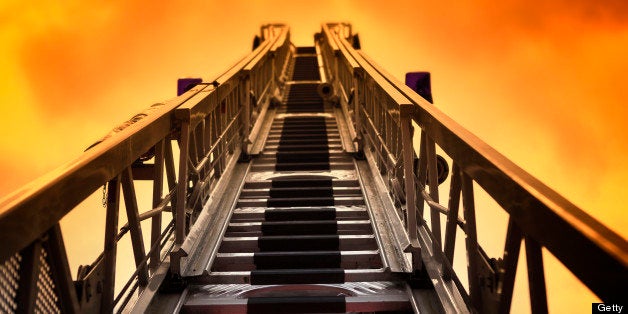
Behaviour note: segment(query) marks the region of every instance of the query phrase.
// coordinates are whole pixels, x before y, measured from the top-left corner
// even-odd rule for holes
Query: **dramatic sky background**
[[[550,0],[532,4],[528,1],[298,1],[185,1],[183,5],[140,0],[116,1],[4,1],[0,2],[0,160],[0,197],[75,157],[114,126],[154,103],[174,96],[178,77],[199,76],[209,80],[250,50],[252,39],[263,22],[284,22],[291,25],[294,42],[308,46],[323,21],[349,21],[360,34],[363,50],[392,74],[402,79],[406,71],[431,70],[435,105],[511,159],[624,236],[628,235],[625,195],[628,172],[625,160],[628,148],[626,95],[628,88],[625,77],[628,68],[628,2],[621,0],[593,1]],[[574,280],[547,255],[551,269],[547,271],[551,309],[565,313],[566,307],[586,314],[595,298],[583,288],[568,288]],[[517,290],[516,311],[527,312],[525,291]],[[84,258],[70,258],[73,265],[90,263],[96,255],[84,253]],[[99,241],[76,245],[77,253],[91,245],[102,247]],[[93,217],[105,217],[100,207],[94,206]],[[80,229],[83,219],[68,223]],[[493,238],[492,234],[480,230],[480,237]]]

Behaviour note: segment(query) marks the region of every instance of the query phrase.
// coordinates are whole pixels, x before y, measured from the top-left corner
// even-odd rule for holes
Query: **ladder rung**
[[[297,235],[295,236],[272,236],[250,237],[224,237],[220,250],[223,253],[274,251],[301,250],[317,251],[318,250],[376,250],[377,246],[374,235]]]
[[[293,187],[277,187],[257,189],[243,189],[240,195],[241,198],[277,197],[294,197],[325,196],[338,196],[361,195],[361,189],[358,187],[328,187],[304,186],[300,185],[295,181]]]
[[[342,221],[328,220],[299,220],[297,221],[274,221],[252,222],[233,222],[229,224],[226,232],[226,236],[251,236],[292,235],[322,235],[326,234],[351,235],[357,235],[372,234],[372,229],[369,220],[362,220],[356,221],[346,220]]]
[[[340,267],[344,269],[355,269],[380,268],[382,264],[379,254],[377,250],[370,251],[302,251],[280,252],[235,253],[218,253],[215,261],[213,265],[212,271],[248,271],[256,269],[274,269],[297,268],[323,268]]]
[[[242,222],[249,221],[283,221],[288,220],[292,221],[303,220],[335,220],[339,221],[346,220],[352,220],[369,219],[368,214],[364,208],[356,207],[338,207],[336,208],[281,208],[277,209],[253,208],[236,209],[233,214],[232,221]]]
[[[239,199],[237,206],[240,207],[291,207],[314,206],[331,206],[344,205],[348,206],[355,205],[364,205],[364,199],[361,197],[312,197],[310,198],[281,198],[259,199]]]
[[[294,269],[282,270],[266,270],[244,271],[222,272],[212,272],[208,275],[204,275],[188,279],[190,284],[238,284],[249,283],[254,285],[283,284],[315,284],[355,282],[376,281],[385,281],[400,280],[399,275],[393,274],[381,269],[310,269],[306,270]],[[261,277],[255,278],[256,275]]]
[[[359,187],[359,183],[357,180],[321,179],[316,178],[312,179],[308,178],[288,178],[284,179],[278,179],[262,181],[249,181],[244,184],[244,189],[259,189],[275,187],[279,188],[284,187],[319,187],[323,186],[328,187]]]

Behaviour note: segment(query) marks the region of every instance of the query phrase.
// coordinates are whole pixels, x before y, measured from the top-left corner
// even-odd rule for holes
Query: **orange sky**
[[[596,1],[553,0],[531,5],[529,1],[294,1],[186,1],[185,5],[161,4],[151,1],[50,1],[28,2],[4,0],[0,4],[0,73],[4,80],[0,87],[0,162],[0,196],[5,195],[27,182],[75,157],[114,126],[154,103],[175,96],[177,77],[199,76],[209,80],[251,49],[252,38],[263,22],[284,22],[290,24],[296,44],[312,44],[312,35],[323,21],[349,21],[360,34],[363,50],[393,75],[402,79],[406,71],[427,70],[432,72],[433,92],[436,105],[491,145],[588,212],[626,237],[628,228],[628,207],[622,199],[628,177],[625,157],[628,152],[626,84],[628,45],[628,2],[622,0]],[[557,308],[550,294],[550,307]],[[590,303],[588,294],[582,302]]]

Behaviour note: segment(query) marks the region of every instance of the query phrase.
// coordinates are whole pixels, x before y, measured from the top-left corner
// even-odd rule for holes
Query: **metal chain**
[[[107,202],[107,184],[104,184],[103,187],[102,205],[105,209],[106,208]]]

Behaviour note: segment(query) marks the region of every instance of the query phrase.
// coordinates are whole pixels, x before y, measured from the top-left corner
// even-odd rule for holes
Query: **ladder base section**
[[[289,290],[281,286],[264,286],[232,285],[228,287],[211,285],[198,287],[190,289],[187,301],[182,309],[182,313],[341,313],[380,312],[411,313],[410,301],[404,286],[393,282],[359,282],[347,284],[331,285],[307,285],[291,286]],[[208,294],[216,297],[208,298]]]
[[[317,269],[268,269],[248,271],[213,272],[209,274],[187,279],[189,283],[196,284],[242,284],[261,285],[284,284],[288,286],[298,284],[336,284],[365,281],[386,281],[403,280],[404,276],[388,272],[382,269],[361,269],[319,268]]]

